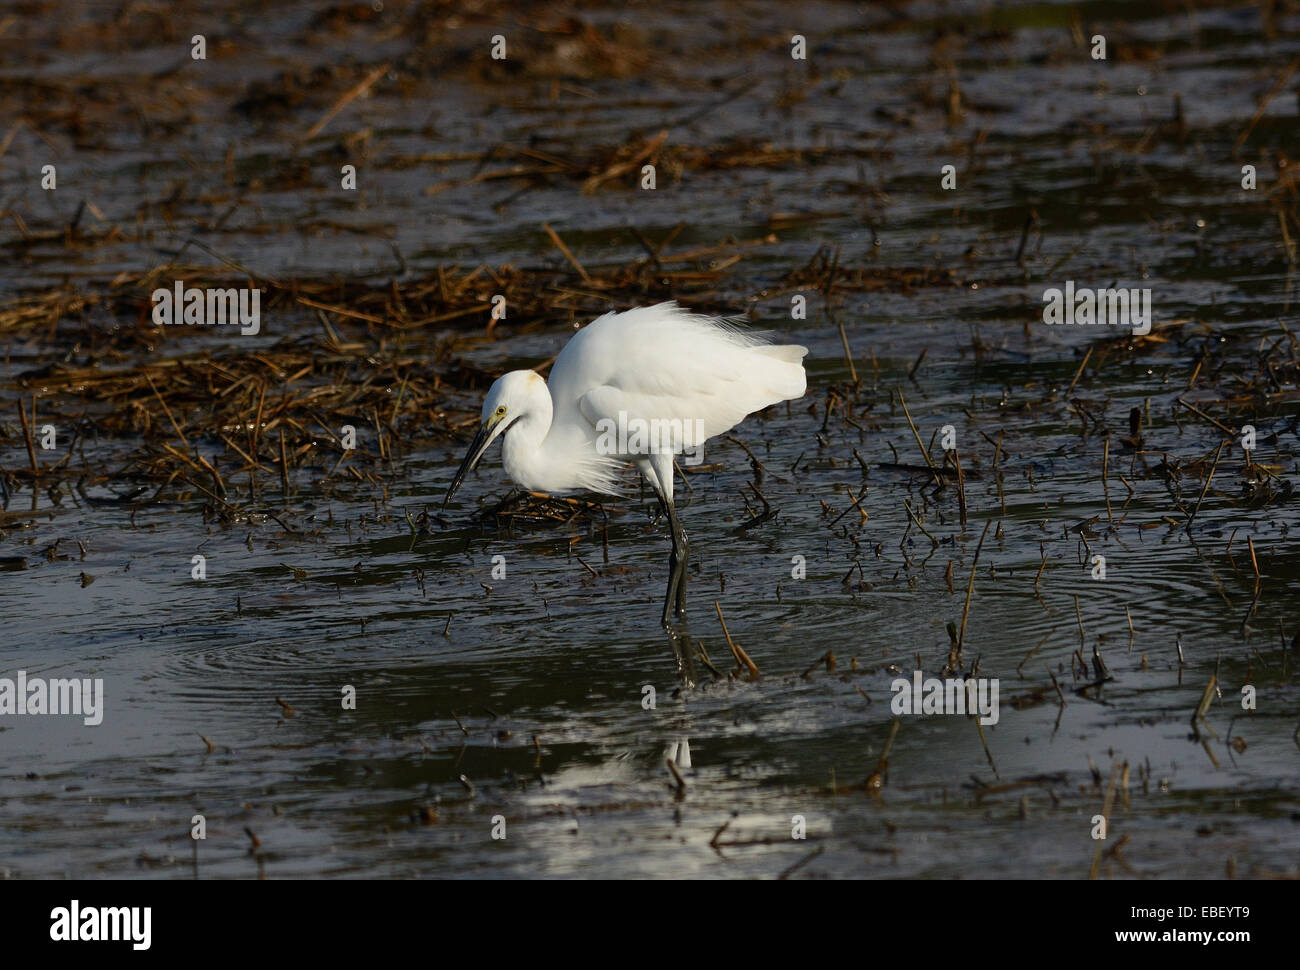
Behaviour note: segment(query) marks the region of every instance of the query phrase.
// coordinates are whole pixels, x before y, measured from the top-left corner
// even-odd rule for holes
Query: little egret
[[[493,382],[482,407],[481,424],[444,498],[443,508],[495,439],[503,437],[502,458],[506,475],[522,489],[554,494],[584,491],[615,495],[618,471],[633,461],[660,500],[672,532],[669,581],[663,609],[663,625],[668,628],[673,614],[684,615],[688,542],[674,506],[674,457],[734,427],[751,413],[781,401],[797,399],[806,392],[805,346],[775,345],[722,319],[694,314],[671,302],[603,315],[576,333],[555,360],[548,382],[531,369],[508,372]]]

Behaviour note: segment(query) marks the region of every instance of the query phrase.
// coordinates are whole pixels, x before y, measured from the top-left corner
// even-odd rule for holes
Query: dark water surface
[[[469,514],[510,491],[494,455],[429,534],[414,536],[405,517],[440,504],[462,446],[444,439],[400,456],[381,488],[321,489],[318,466],[278,506],[296,534],[264,515],[229,527],[204,520],[201,501],[114,507],[9,481],[0,552],[26,568],[0,574],[0,673],[103,678],[108,708],[98,728],[73,718],[0,716],[0,873],[8,877],[505,876],[778,876],[826,876],[1087,877],[1112,767],[1128,762],[1127,786],[1116,781],[1103,877],[1300,876],[1300,679],[1296,500],[1297,292],[1283,228],[1296,214],[1297,74],[1252,118],[1300,52],[1300,12],[1289,6],[1130,3],[652,4],[451,14],[439,6],[299,4],[289,11],[238,3],[171,5],[115,22],[118,5],[28,3],[0,33],[3,131],[25,116],[0,159],[2,205],[19,216],[0,227],[0,297],[68,283],[91,291],[169,260],[189,237],[265,276],[402,279],[446,265],[565,265],[541,224],[550,223],[588,269],[645,257],[633,227],[671,253],[718,250],[665,268],[719,273],[716,299],[810,351],[808,397],[746,420],[678,490],[696,556],[687,627],[723,672],[731,665],[713,601],[762,674],[682,691],[659,616],[668,541],[630,471],[625,502],[609,504],[607,559],[598,518],[544,529],[485,530]],[[1001,682],[1001,720],[982,731],[963,716],[903,717],[878,791],[867,786],[889,734],[894,676],[940,675],[986,524],[965,631],[964,666]],[[501,144],[567,159],[668,131],[654,192],[627,175],[584,194],[581,176],[480,177],[520,159],[478,160]],[[1066,282],[1151,288],[1156,332],[1145,341],[1042,324],[1042,290]],[[548,361],[571,332],[507,319],[491,333],[458,321],[459,357],[491,372]],[[28,462],[14,402],[40,392],[41,333],[9,339],[0,366],[0,466]],[[924,441],[951,424],[966,475],[964,528],[955,486],[934,492],[904,412],[899,389]],[[1228,435],[1178,399],[1232,428],[1256,426],[1272,499],[1229,444],[1203,497],[1204,471]],[[314,316],[284,312],[259,337],[199,336],[196,341],[275,341],[319,327]],[[763,465],[759,489],[780,515],[743,531],[754,473],[742,442]],[[383,81],[306,139],[343,92],[386,63]],[[823,298],[816,269],[834,257],[863,276]],[[693,758],[681,792],[663,762],[666,745],[688,738]],[[60,233],[84,199],[93,242],[71,251]],[[1189,722],[1212,675],[1219,684],[1199,740]],[[1125,447],[1130,409],[1142,410],[1145,453]],[[505,67],[486,60],[493,33],[511,41]],[[60,171],[56,193],[33,188],[51,157]],[[206,32],[210,59],[190,62],[188,37]],[[359,191],[339,191],[338,169],[358,165]],[[1112,679],[1088,690],[1095,648]],[[788,57],[792,33],[808,36],[808,62]],[[1087,57],[1092,34],[1108,36],[1107,62]],[[851,386],[838,324],[843,323],[860,386]],[[1258,166],[1259,190],[1242,191],[1241,165]],[[939,190],[939,168],[956,165],[958,190]],[[196,856],[189,834],[194,814],[208,819]],[[790,319],[793,294],[808,296],[807,320]],[[186,263],[222,268],[219,258],[191,250]],[[189,578],[194,554],[207,557],[208,579]],[[1242,685],[1255,686],[1257,710],[1242,711]],[[794,815],[806,819],[807,841],[790,839]],[[1106,557],[1106,579],[1091,578],[1091,555]],[[343,687],[356,687],[356,710],[340,710]],[[243,104],[272,91],[284,108]],[[451,399],[469,413],[480,390]]]

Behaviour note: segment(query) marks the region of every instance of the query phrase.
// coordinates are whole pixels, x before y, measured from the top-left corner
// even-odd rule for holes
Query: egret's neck
[[[510,479],[520,488],[539,491],[559,491],[563,488],[557,475],[562,469],[553,468],[553,462],[544,445],[552,426],[554,410],[550,393],[544,381],[540,378],[531,385],[531,392],[523,408],[523,414],[512,423],[504,434],[502,449],[503,466]]]

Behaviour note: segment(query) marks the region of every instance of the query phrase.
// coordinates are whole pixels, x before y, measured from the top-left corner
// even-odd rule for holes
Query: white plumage
[[[619,470],[629,461],[635,462],[663,502],[674,531],[674,574],[682,573],[678,587],[670,580],[669,598],[684,585],[686,542],[673,509],[673,458],[678,453],[733,428],[752,412],[805,394],[804,347],[768,344],[762,335],[743,330],[723,320],[694,314],[670,302],[601,316],[573,336],[553,364],[548,382],[531,370],[509,372],[492,384],[482,407],[482,425],[448,492],[448,499],[495,438],[503,435],[503,465],[512,482],[525,489],[559,494],[575,491],[614,493]],[[609,435],[610,428],[690,428],[686,442]]]

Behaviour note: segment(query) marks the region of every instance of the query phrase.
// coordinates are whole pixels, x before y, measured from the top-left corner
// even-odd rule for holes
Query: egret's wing
[[[673,379],[640,368],[615,374],[604,384],[588,391],[577,399],[580,412],[597,430],[626,427],[631,434],[639,425],[645,434],[675,435],[681,446],[671,448],[674,453],[690,449],[738,425],[749,414],[784,399],[800,396],[806,383],[800,363],[760,352],[776,348],[744,348],[733,355],[741,360],[677,360]]]
[[[673,442],[671,450],[675,453],[694,447],[738,424],[748,412],[737,403],[739,394],[727,394],[725,387],[687,396],[661,393],[635,387],[629,388],[608,384],[590,390],[579,398],[578,406],[582,414],[599,432],[618,431],[634,440],[638,434],[644,439],[652,433],[658,435],[655,440],[662,443]],[[629,453],[646,453],[646,448],[633,446]]]
[[[748,414],[785,399],[797,398],[806,391],[806,377],[802,364],[805,347],[767,345],[760,337],[722,321],[690,313],[670,303],[603,316],[575,336],[553,366],[550,386],[560,414],[572,406],[599,434],[603,427],[626,428],[630,435],[638,423],[647,430],[657,421],[662,432],[689,436],[682,452],[734,427]],[[634,447],[623,454],[646,453]]]

